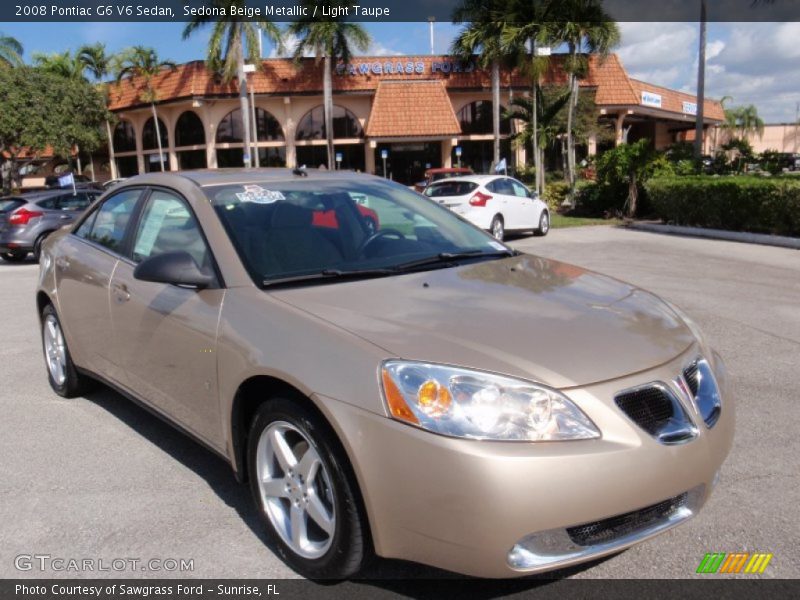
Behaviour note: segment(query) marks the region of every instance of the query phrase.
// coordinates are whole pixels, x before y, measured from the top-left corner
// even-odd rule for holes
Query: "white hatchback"
[[[445,206],[477,226],[492,233],[497,240],[502,240],[507,232],[533,231],[535,235],[546,236],[550,227],[550,217],[546,203],[539,199],[538,194],[529,190],[524,184],[510,177],[499,175],[469,175],[445,180],[433,183],[425,189],[424,195]]]

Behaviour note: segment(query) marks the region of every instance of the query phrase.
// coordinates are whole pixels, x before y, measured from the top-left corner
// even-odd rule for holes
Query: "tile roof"
[[[438,80],[418,81],[397,81],[385,80],[380,83],[377,89],[365,134],[370,137],[427,136],[457,135],[462,132],[443,82]]]
[[[332,77],[334,92],[371,93],[378,89],[382,82],[397,81],[408,82],[437,80],[446,90],[469,89],[491,89],[490,71],[477,68],[455,72],[444,72],[443,65],[450,67],[456,62],[449,56],[385,56],[381,57],[354,57],[351,64],[357,67],[355,74],[347,74],[340,68]],[[597,91],[595,100],[598,106],[630,106],[641,105],[641,89],[658,90],[664,99],[664,110],[682,113],[682,101],[695,101],[691,95],[630,79],[617,55],[612,54],[604,59],[596,55],[590,55],[587,76],[579,83],[583,87],[594,87]],[[289,59],[267,59],[263,61],[263,69],[249,76],[256,94],[288,95],[322,93],[323,70],[324,62],[307,57],[298,64]],[[235,80],[225,84],[200,61],[193,61],[163,72],[152,80],[160,102],[204,96],[235,96],[239,92]],[[110,110],[118,111],[145,105],[141,98],[146,86],[143,78],[131,78],[109,85]],[[554,54],[542,79],[543,85],[565,85],[567,81],[563,66],[566,55]],[[501,72],[501,88],[530,89],[530,81],[526,75],[516,69]],[[712,119],[722,118],[722,109],[718,102],[706,99],[706,115]],[[365,72],[360,71],[362,64],[366,67]]]

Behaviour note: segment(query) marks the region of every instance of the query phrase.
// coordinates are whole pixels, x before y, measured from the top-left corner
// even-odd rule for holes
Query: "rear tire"
[[[540,217],[539,223],[539,227],[534,230],[534,235],[542,237],[547,235],[549,231],[550,227],[550,219],[548,210],[543,210]]]
[[[38,263],[41,255],[41,248],[42,244],[46,238],[51,232],[47,232],[38,236],[34,243],[33,252],[34,260]]]
[[[258,408],[249,430],[247,456],[249,481],[255,503],[273,547],[282,560],[301,575],[312,579],[329,578],[342,579],[356,574],[364,566],[369,550],[367,523],[359,509],[358,488],[340,445],[328,426],[319,416],[296,399],[278,397],[267,400]]]
[[[11,252],[7,252],[0,254],[0,256],[7,262],[14,263],[18,263],[23,261],[26,259],[28,252],[20,251],[13,251]]]
[[[52,304],[47,304],[42,311],[41,328],[44,356],[48,374],[48,380],[53,390],[59,395],[65,398],[80,396],[90,390],[94,382],[92,379],[78,372],[72,360],[58,316]]]
[[[503,241],[505,234],[504,225],[504,221],[502,216],[498,214],[493,219],[490,226],[490,233],[499,241]]]

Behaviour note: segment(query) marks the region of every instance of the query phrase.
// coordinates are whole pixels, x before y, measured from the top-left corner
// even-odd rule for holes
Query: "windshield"
[[[311,179],[253,184],[228,184],[203,188],[223,223],[247,269],[257,283],[265,285],[306,275],[351,275],[358,271],[374,276],[396,272],[411,265],[417,268],[435,268],[452,264],[455,257],[476,260],[512,253],[509,249],[487,234],[467,223],[448,210],[395,183],[376,178],[355,177],[350,181],[339,179],[323,180]]]

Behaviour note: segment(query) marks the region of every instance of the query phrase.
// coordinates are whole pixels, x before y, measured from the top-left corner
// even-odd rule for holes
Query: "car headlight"
[[[590,419],[568,398],[556,390],[526,381],[474,370],[435,364],[396,360],[383,362],[381,373],[384,399],[392,417],[439,434],[476,439],[512,441],[555,441],[599,438],[601,434]]]

